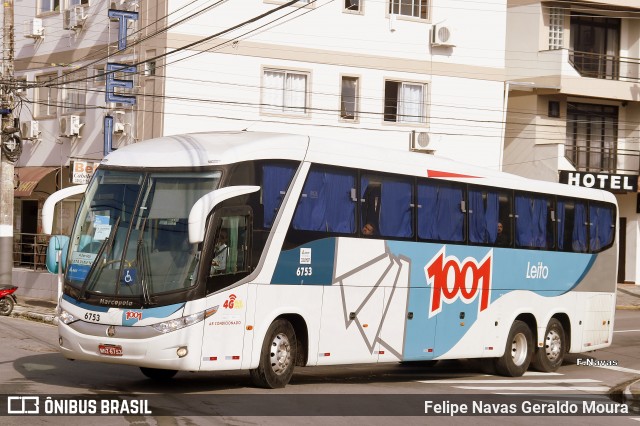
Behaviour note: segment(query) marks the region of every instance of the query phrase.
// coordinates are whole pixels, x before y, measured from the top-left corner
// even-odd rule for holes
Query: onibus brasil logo
[[[478,313],[488,308],[490,301],[490,293],[492,281],[492,268],[493,250],[490,250],[480,262],[470,256],[461,261],[456,256],[446,256],[444,246],[428,263],[424,268],[427,282],[432,288],[429,312],[429,319],[442,311],[443,303],[451,304],[459,299],[464,303],[469,304],[479,297]]]

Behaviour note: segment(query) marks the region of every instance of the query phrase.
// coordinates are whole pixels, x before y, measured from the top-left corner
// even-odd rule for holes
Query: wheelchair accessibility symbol
[[[136,280],[136,272],[137,272],[135,268],[124,268],[121,280],[121,284],[128,286],[135,284]]]

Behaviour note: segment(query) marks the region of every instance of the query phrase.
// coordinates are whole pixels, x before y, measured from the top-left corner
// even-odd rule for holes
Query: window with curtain
[[[410,238],[414,235],[413,228],[413,186],[410,180],[380,175],[362,175],[361,180],[361,213],[362,235],[367,236],[377,236],[399,238]]]
[[[556,221],[557,225],[558,245],[558,249],[563,251],[586,252],[588,247],[587,234],[587,212],[586,203],[577,201],[562,199],[558,199],[557,204],[557,217]]]
[[[83,71],[74,72],[64,76],[64,84],[62,92],[62,114],[73,112],[82,112],[86,111],[87,77],[87,73],[86,70]]]
[[[529,248],[551,248],[554,246],[553,241],[553,234],[550,229],[552,204],[546,196],[527,194],[517,194],[515,197],[515,211],[516,247]]]
[[[46,86],[58,78],[57,73],[36,76],[36,114],[38,117],[51,116],[56,116],[57,108],[58,98],[57,100],[58,90],[56,85]]]
[[[384,121],[390,122],[409,123],[426,123],[425,95],[426,89],[426,84],[401,82],[395,81],[385,81],[384,108]]]
[[[417,208],[418,238],[426,240],[460,242],[464,241],[464,223],[465,215],[464,188],[460,186],[442,183],[426,182],[419,182],[417,186],[418,210]]]
[[[262,168],[262,190],[261,199],[264,210],[263,228],[271,228],[276,215],[295,173],[295,167],[292,165],[264,165]]]
[[[613,207],[591,203],[589,207],[589,220],[590,252],[597,252],[608,246],[613,242],[615,227],[615,212]]]
[[[477,189],[470,189],[468,193],[468,207],[469,229],[469,242],[483,244],[495,244],[498,234],[499,212],[499,196],[497,191],[488,190],[476,188]]]
[[[298,114],[302,115],[307,113],[307,97],[308,91],[307,87],[308,75],[304,73],[293,72],[280,70],[264,70],[263,81],[263,112],[274,113]]]
[[[341,110],[340,117],[345,120],[357,120],[358,104],[358,88],[359,78],[355,77],[343,76],[341,82]]]
[[[333,169],[323,168],[316,168],[310,171],[304,186],[293,217],[292,228],[296,230],[319,231],[334,233],[355,233],[355,201],[352,196],[355,192],[355,185],[356,179],[354,174]]]

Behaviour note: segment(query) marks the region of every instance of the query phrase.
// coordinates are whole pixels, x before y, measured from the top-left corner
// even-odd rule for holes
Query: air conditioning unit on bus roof
[[[436,151],[430,147],[430,137],[429,133],[425,132],[418,132],[414,130],[410,135],[410,151],[419,152],[430,154],[432,154]]]

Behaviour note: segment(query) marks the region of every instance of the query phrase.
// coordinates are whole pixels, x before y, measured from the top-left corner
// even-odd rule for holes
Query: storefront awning
[[[17,176],[16,184],[18,185],[14,192],[14,197],[26,197],[30,196],[40,181],[50,173],[57,169],[56,167],[19,167],[14,170]]]

